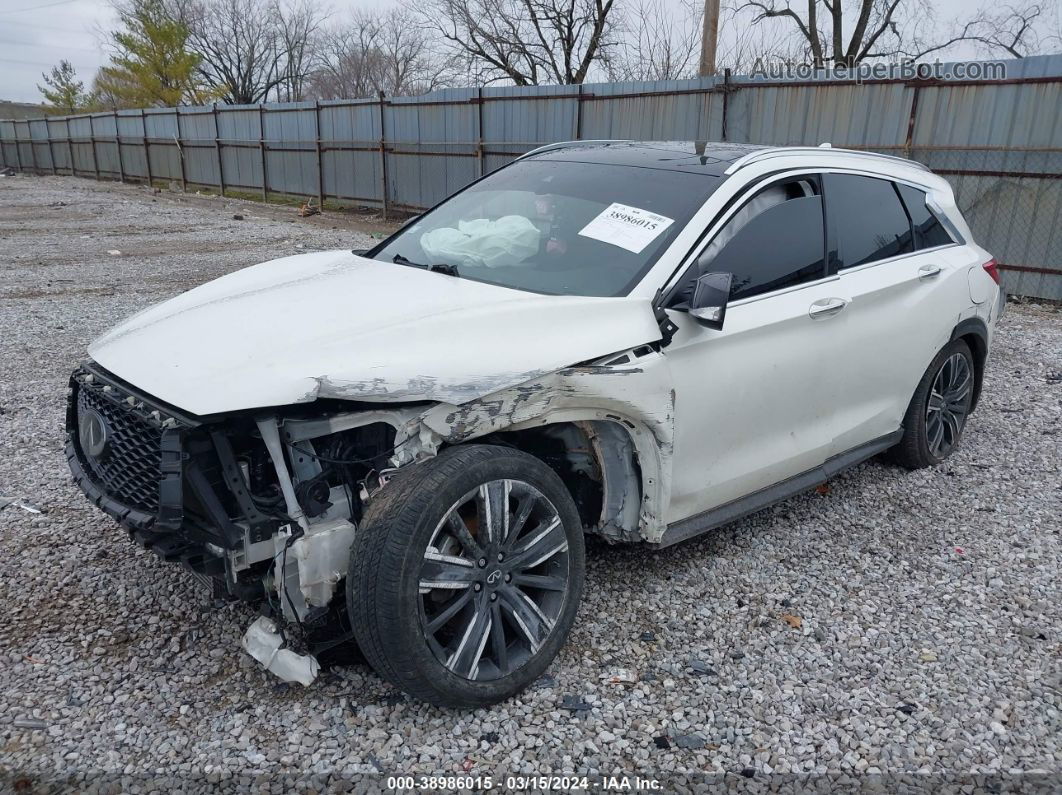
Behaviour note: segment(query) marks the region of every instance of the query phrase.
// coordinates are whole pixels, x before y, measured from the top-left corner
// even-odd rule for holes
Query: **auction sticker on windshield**
[[[668,227],[673,223],[673,219],[638,208],[614,202],[583,228],[578,234],[618,246],[634,253],[639,253]]]

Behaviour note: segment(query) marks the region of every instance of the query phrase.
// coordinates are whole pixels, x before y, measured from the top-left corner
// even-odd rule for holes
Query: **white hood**
[[[88,352],[103,367],[152,396],[194,414],[309,402],[320,396],[368,401],[442,401],[459,404],[572,364],[659,339],[660,333],[647,299],[544,296],[359,257],[343,250],[295,256],[267,262],[224,276],[133,316],[94,342]]]

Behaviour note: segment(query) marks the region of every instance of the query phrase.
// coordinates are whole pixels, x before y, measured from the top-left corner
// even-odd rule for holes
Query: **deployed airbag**
[[[458,228],[444,227],[429,231],[421,236],[420,245],[433,262],[458,265],[463,264],[474,264],[492,268],[517,265],[539,251],[540,231],[529,219],[518,215],[508,215],[495,220],[479,219],[468,221],[458,221]]]

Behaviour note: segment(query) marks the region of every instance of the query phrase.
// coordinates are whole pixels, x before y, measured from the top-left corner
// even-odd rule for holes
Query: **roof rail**
[[[569,147],[574,147],[603,144],[622,143],[629,143],[630,139],[583,139],[585,140],[563,141],[555,142],[538,147],[518,157],[517,160],[522,159],[551,150]]]
[[[909,166],[927,171],[931,170],[927,166],[916,161],[892,155],[886,155],[868,151],[839,148],[824,144],[817,147],[805,146],[786,146],[770,147],[752,152],[737,159],[724,171],[725,175],[730,175],[750,164],[767,159],[794,154],[826,153],[839,155],[864,157],[897,161]]]

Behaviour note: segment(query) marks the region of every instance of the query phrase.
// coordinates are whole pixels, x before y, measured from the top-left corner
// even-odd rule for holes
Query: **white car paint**
[[[195,415],[308,402],[323,396],[365,401],[442,401],[459,404],[584,360],[659,339],[660,332],[645,298],[604,298],[539,295],[360,257],[344,250],[300,255],[268,262],[229,274],[135,315],[91,344],[88,354],[109,371],[162,400]]]

